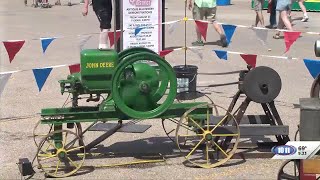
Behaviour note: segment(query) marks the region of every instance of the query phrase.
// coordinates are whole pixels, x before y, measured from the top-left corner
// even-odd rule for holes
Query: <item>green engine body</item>
[[[86,49],[81,52],[80,56],[81,58],[80,69],[80,73],[75,73],[68,76],[67,80],[60,81],[62,88],[65,83],[70,83],[71,89],[75,90],[77,94],[96,94],[111,93],[111,81],[114,71],[118,64],[118,54],[115,50],[111,49],[102,50],[96,49]]]

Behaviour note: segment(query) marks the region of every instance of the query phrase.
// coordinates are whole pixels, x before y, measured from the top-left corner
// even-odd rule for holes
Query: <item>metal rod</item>
[[[222,75],[233,74],[237,74],[243,72],[240,70],[238,71],[232,71],[228,72],[214,73],[196,73],[199,75]]]
[[[230,83],[216,84],[207,85],[199,86],[196,87],[217,87],[221,86],[234,85],[239,84],[239,82],[232,82]]]
[[[114,26],[114,50],[117,51],[117,47],[116,34],[117,26],[116,28],[117,22],[117,17],[116,19],[117,13],[116,14],[117,9],[116,0],[113,0],[113,8],[114,6],[113,11]]]
[[[187,38],[186,29],[187,28],[186,25],[187,21],[185,21],[185,26],[184,30],[185,36],[184,48],[185,54],[185,67],[187,64],[186,63],[187,59],[187,55],[186,50],[187,52],[186,43]],[[186,14],[187,4],[187,0],[185,0],[185,13],[184,18],[186,18]]]
[[[117,126],[112,129],[108,131],[104,134],[99,137],[91,142],[91,143],[86,146],[85,145],[85,150],[88,151],[94,147],[98,144],[100,143],[115,133],[115,132],[122,127],[122,123],[120,120],[117,125]]]

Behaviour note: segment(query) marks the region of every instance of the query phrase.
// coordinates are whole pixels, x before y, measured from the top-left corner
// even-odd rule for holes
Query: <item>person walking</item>
[[[270,12],[269,22],[270,24],[266,26],[266,28],[275,29],[277,28],[277,12],[276,10],[277,0],[269,0],[269,2],[268,2],[270,7],[269,12],[270,10],[269,14]]]
[[[278,29],[284,29],[284,25],[288,31],[293,31],[293,29],[290,21],[288,17],[289,13],[291,9],[292,1],[290,0],[278,0],[277,3],[276,10],[279,11],[279,16]],[[275,39],[280,39],[280,31],[279,31],[272,37]]]
[[[304,5],[304,0],[298,0],[298,4],[299,4],[301,11],[302,9],[303,15],[303,19],[300,21],[304,22],[307,22],[309,18],[307,14],[306,7]]]
[[[303,22],[307,22],[309,18],[307,14],[306,7],[304,5],[304,0],[297,0],[298,2],[298,4],[300,8],[303,13],[303,18],[300,20]],[[291,14],[291,10],[290,13],[288,14]]]
[[[224,32],[223,31],[222,26],[217,23],[216,21],[217,7],[216,0],[193,0],[189,0],[189,10],[192,10],[193,18],[195,20],[203,20],[205,19],[213,23],[213,26],[220,36],[220,40],[222,44],[222,47],[227,47],[228,43]],[[201,34],[197,26],[196,27],[197,41],[193,42],[192,45],[195,46],[204,46],[204,44],[201,38]]]
[[[112,0],[92,0],[92,6],[95,13],[100,23],[100,32],[99,45],[99,49],[105,49],[110,48],[108,42],[108,32],[109,32],[111,28],[112,12]],[[87,16],[88,12],[89,0],[84,0],[84,4],[83,13],[82,11],[83,16]]]
[[[255,23],[254,27],[257,27],[259,22],[260,22],[261,26],[264,27],[265,27],[264,24],[264,18],[262,12],[264,0],[254,0],[254,9],[256,13]]]

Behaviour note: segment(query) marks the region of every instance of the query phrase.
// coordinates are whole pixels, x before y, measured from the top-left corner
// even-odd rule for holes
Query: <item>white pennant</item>
[[[203,58],[203,56],[202,53],[198,50],[200,49],[192,48],[190,47],[189,49],[194,53],[198,55],[202,61]]]
[[[93,35],[86,35],[88,36],[81,37],[79,45],[80,51],[84,48],[83,47],[86,43],[92,36]]]
[[[169,34],[172,34],[173,32],[176,28],[178,21],[176,21],[170,24],[168,24],[168,30]]]
[[[267,42],[268,30],[266,29],[261,29],[253,28],[253,31],[255,31],[256,35],[262,44],[265,46]]]
[[[0,97],[2,93],[5,87],[5,86],[9,79],[12,73],[7,73],[9,74],[0,74]]]

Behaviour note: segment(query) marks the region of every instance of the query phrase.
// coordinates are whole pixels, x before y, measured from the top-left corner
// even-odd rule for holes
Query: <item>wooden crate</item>
[[[313,159],[303,160],[303,172],[306,174],[320,174],[320,158],[316,158],[318,159]]]

